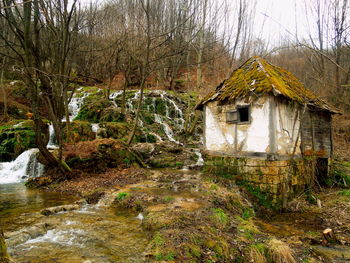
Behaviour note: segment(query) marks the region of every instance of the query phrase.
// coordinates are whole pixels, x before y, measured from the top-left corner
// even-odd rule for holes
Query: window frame
[[[226,111],[226,123],[233,124],[242,124],[242,125],[246,124],[250,124],[251,122],[251,105],[237,105],[235,109]],[[247,108],[248,110],[248,121],[240,121],[241,117],[240,113],[240,109],[244,109],[242,108]],[[232,113],[236,113],[236,117],[237,116],[235,120],[231,120],[229,117],[229,114],[234,114]]]

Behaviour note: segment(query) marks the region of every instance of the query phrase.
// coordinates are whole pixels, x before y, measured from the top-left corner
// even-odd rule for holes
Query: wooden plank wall
[[[310,109],[307,109],[301,117],[301,148],[303,155],[312,155],[324,158],[328,158],[332,156],[332,138],[331,127],[332,129],[331,120],[331,113],[324,111],[318,111]]]

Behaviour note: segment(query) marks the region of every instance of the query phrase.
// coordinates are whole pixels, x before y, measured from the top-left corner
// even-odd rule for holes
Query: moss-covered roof
[[[197,109],[201,109],[203,105],[210,101],[219,100],[217,101],[231,100],[248,97],[249,96],[259,97],[265,94],[272,94],[276,96],[283,96],[300,104],[313,106],[334,113],[340,113],[337,109],[329,105],[324,101],[320,99],[311,91],[305,88],[303,84],[291,73],[284,69],[271,64],[259,57],[252,57],[232,73],[231,76],[218,86],[215,91],[210,93],[197,105]]]

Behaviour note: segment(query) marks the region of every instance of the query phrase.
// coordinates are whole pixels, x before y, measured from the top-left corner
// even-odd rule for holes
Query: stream
[[[147,244],[147,238],[140,225],[142,221],[135,215],[108,207],[100,207],[92,205],[84,205],[77,210],[59,213],[48,216],[41,215],[39,211],[44,208],[72,203],[75,197],[60,194],[27,189],[23,184],[6,184],[0,186],[0,215],[1,223],[6,233],[10,233],[8,240],[8,251],[16,262],[86,262],[102,263],[113,262],[144,262],[142,254]]]

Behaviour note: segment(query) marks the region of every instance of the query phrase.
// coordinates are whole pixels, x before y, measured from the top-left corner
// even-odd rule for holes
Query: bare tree
[[[51,1],[39,0],[25,1],[20,5],[14,0],[2,0],[3,5],[12,6],[11,8],[6,8],[1,16],[10,30],[13,37],[12,41],[7,40],[3,33],[0,33],[0,37],[15,54],[22,71],[23,79],[29,89],[36,135],[36,142],[38,147],[48,164],[59,167],[63,170],[68,167],[62,164],[62,148],[63,144],[62,127],[62,118],[67,112],[67,106],[68,101],[67,90],[67,84],[70,72],[69,59],[72,51],[73,37],[78,29],[77,24],[77,1],[75,0],[69,4],[67,0],[59,0]],[[53,125],[59,145],[59,150],[58,159],[50,152],[46,148],[45,141],[42,136],[44,126],[38,105],[44,105],[48,113],[49,118]]]

